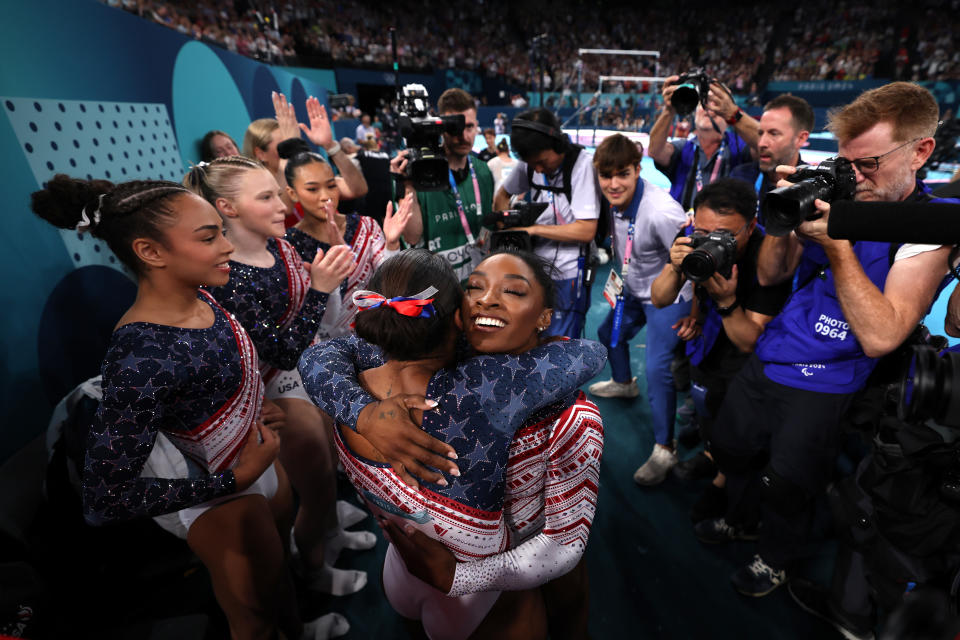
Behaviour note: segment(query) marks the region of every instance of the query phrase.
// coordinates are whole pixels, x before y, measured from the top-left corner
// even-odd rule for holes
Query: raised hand
[[[300,138],[300,131],[293,105],[289,103],[283,93],[272,92],[271,96],[274,105],[275,115],[282,136],[280,140],[286,140],[292,138]]]
[[[326,149],[333,145],[333,134],[330,121],[325,108],[316,97],[310,96],[306,102],[306,107],[309,120],[309,126],[299,123],[299,129],[303,131],[311,142]]]
[[[412,214],[413,197],[413,193],[408,193],[399,203],[395,214],[392,201],[387,203],[383,226],[383,230],[386,241],[386,247],[390,250],[397,250],[400,246],[399,240]]]
[[[308,264],[311,278],[311,288],[328,294],[334,291],[346,277],[352,273],[356,265],[353,253],[348,245],[341,245],[331,246],[326,253],[319,249],[312,263]]]

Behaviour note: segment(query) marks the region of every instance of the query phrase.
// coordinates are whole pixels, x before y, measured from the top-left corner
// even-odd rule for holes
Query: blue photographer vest
[[[691,189],[695,191],[695,176],[700,153],[699,144],[695,140],[688,140],[683,148],[674,174],[671,178],[670,195],[685,208],[689,208],[684,205],[684,196],[689,194],[689,201],[691,206],[696,193],[690,194]],[[724,152],[714,162],[726,162],[727,166],[721,168],[717,178],[728,175],[735,162],[739,163],[739,157],[747,145],[731,127],[725,131],[721,144]]]

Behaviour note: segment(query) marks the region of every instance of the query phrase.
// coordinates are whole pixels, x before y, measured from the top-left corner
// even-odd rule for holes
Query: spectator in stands
[[[671,297],[658,306],[651,304],[651,283],[669,261],[671,248],[679,228],[685,223],[685,214],[677,202],[664,190],[643,179],[640,175],[642,152],[625,136],[618,134],[606,137],[597,149],[594,159],[600,190],[610,204],[612,221],[611,238],[616,259],[614,271],[623,275],[611,309],[598,330],[598,338],[606,346],[612,375],[612,379],[595,383],[589,387],[590,393],[600,397],[633,398],[640,394],[635,378],[631,374],[630,341],[646,325],[646,384],[655,441],[652,451],[645,463],[636,470],[633,480],[642,485],[658,485],[677,461],[673,433],[676,404],[676,392],[672,370],[673,353],[680,340],[676,327],[682,323],[687,331],[697,324],[695,319],[682,320],[690,315],[692,287],[678,287]]]
[[[808,102],[802,98],[787,94],[775,98],[766,105],[759,122],[759,136],[756,161],[738,166],[731,171],[730,176],[743,180],[753,185],[758,195],[757,219],[760,225],[764,225],[763,204],[767,193],[775,188],[777,182],[776,167],[781,165],[796,166],[802,164],[799,150],[805,145],[814,125],[814,112]]]
[[[355,139],[366,148],[369,140],[377,140],[377,130],[371,123],[371,117],[368,113],[361,116],[361,121],[356,128]]]
[[[591,155],[580,146],[572,143],[562,131],[554,114],[546,109],[536,109],[519,114],[511,124],[511,143],[521,160],[499,188],[494,201],[494,210],[509,209],[511,197],[533,190],[534,200],[551,204],[531,226],[515,229],[532,235],[534,251],[555,265],[557,300],[548,335],[580,337],[588,302],[583,279],[590,243],[596,235],[599,204],[595,173]]]
[[[517,164],[517,160],[512,157],[509,143],[507,138],[503,138],[496,146],[497,152],[496,156],[488,161],[487,164],[494,178],[494,193],[498,190],[504,181]]]
[[[502,135],[506,133],[506,116],[503,112],[498,112],[494,120],[494,130],[496,135]]]
[[[452,88],[446,90],[439,98],[437,106],[440,115],[462,115],[466,121],[462,133],[455,135],[444,132],[443,137],[444,150],[449,167],[448,172],[451,189],[417,193],[412,181],[404,173],[407,166],[406,152],[402,152],[394,158],[390,169],[403,181],[405,194],[416,193],[414,213],[404,235],[405,240],[412,245],[425,246],[429,251],[443,255],[453,268],[460,280],[465,280],[481,260],[483,251],[477,244],[483,215],[493,211],[493,178],[487,165],[471,152],[478,129],[477,116],[474,98],[462,89]]]
[[[720,470],[726,474],[729,506],[725,517],[698,523],[695,534],[705,542],[717,543],[759,537],[758,554],[730,578],[739,592],[762,597],[784,583],[809,530],[814,500],[829,481],[838,447],[840,419],[876,365],[877,359],[896,349],[915,328],[928,309],[948,269],[949,247],[839,241],[826,235],[830,204],[819,200],[814,203],[822,218],[803,222],[795,232],[769,227],[758,257],[758,278],[763,286],[791,280],[802,262],[809,266],[780,315],[768,324],[750,359],[730,385],[714,426],[711,445]],[[866,92],[831,117],[828,127],[838,138],[840,155],[855,164],[857,201],[928,201],[930,197],[915,174],[933,151],[939,112],[935,99],[925,88],[899,81]],[[789,166],[779,168],[784,175],[793,171]]]
[[[229,134],[219,130],[213,130],[205,134],[200,143],[201,161],[208,162],[216,158],[240,155],[239,148]]]
[[[672,104],[672,96],[677,87],[678,76],[671,76],[665,81],[662,93],[664,106],[650,133],[648,155],[653,158],[657,168],[671,180],[671,194],[685,210],[690,210],[695,195],[704,186],[718,178],[727,176],[735,166],[753,161],[749,149],[756,148],[758,123],[738,107],[727,90],[718,81],[711,84],[705,107],[698,104],[695,113],[695,139],[668,141],[667,134],[677,113]]]
[[[483,135],[487,144],[486,148],[482,150],[477,154],[480,159],[485,162],[488,162],[497,156],[496,137],[495,130],[492,128],[483,129]]]

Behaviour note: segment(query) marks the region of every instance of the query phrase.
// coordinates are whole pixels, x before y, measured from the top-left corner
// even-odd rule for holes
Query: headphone
[[[514,118],[510,125],[514,129],[518,128],[536,132],[546,136],[552,140],[552,149],[557,153],[563,154],[568,150],[569,144],[569,139],[559,128],[554,126],[519,118]]]

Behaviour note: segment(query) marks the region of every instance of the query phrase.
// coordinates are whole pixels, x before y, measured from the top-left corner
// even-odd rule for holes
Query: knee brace
[[[806,490],[776,473],[768,464],[761,472],[760,478],[762,503],[773,511],[784,516],[794,515],[802,511],[811,499]]]

